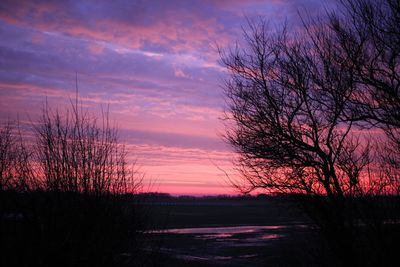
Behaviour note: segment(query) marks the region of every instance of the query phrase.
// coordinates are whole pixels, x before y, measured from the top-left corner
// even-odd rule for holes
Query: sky
[[[1,0],[0,5],[0,120],[18,117],[23,122],[27,122],[38,116],[46,99],[51,107],[61,109],[67,107],[75,96],[75,78],[77,73],[80,100],[85,108],[96,114],[101,114],[101,108],[109,105],[111,118],[115,121],[120,131],[120,139],[129,149],[131,159],[136,159],[140,172],[145,174],[144,189],[178,195],[208,195],[237,193],[227,182],[226,175],[236,176],[231,160],[235,157],[231,147],[223,141],[224,126],[222,119],[225,106],[222,84],[229,74],[219,63],[218,47],[227,49],[239,41],[247,19],[262,17],[270,21],[272,27],[278,26],[287,20],[291,28],[299,27],[298,11],[316,15],[332,2],[313,0],[248,0],[202,0],[161,0],[141,1],[129,0],[63,1],[45,0],[33,1]]]

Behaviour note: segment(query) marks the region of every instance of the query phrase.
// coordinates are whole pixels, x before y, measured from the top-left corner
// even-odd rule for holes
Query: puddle
[[[234,235],[232,234],[253,233],[258,232],[264,230],[275,230],[284,228],[287,226],[280,226],[277,225],[273,226],[244,226],[222,227],[213,227],[191,228],[178,228],[174,229],[156,230],[151,231],[148,233],[159,233],[180,234],[229,234]]]
[[[148,231],[151,234],[160,234],[160,238],[164,238],[165,242],[163,246],[172,248],[168,253],[177,259],[196,262],[197,261],[213,262],[226,263],[232,266],[250,266],[252,262],[258,261],[263,253],[265,248],[287,236],[286,232],[302,226],[292,225],[285,225],[253,226],[210,227],[188,228],[180,228]]]
[[[206,234],[196,235],[195,238],[198,239],[203,240],[218,239],[229,238],[233,236],[233,234],[227,233],[218,233],[216,234]]]

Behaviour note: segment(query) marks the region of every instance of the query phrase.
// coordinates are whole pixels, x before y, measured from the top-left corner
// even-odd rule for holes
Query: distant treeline
[[[173,195],[168,193],[150,192],[141,193],[135,194],[135,198],[139,199],[148,200],[165,200],[163,199],[170,200],[262,200],[277,197],[284,197],[288,196],[285,194],[279,195],[281,194],[277,194],[271,195],[265,194],[249,195],[251,194],[233,195],[207,195],[203,196],[185,195]]]

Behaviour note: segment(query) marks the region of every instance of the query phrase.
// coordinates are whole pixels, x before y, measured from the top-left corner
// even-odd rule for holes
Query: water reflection
[[[276,225],[272,226],[244,226],[222,227],[213,227],[191,228],[186,228],[168,229],[162,230],[163,233],[180,234],[227,234],[229,235],[245,233],[253,233],[258,232],[264,230],[276,230],[285,228],[287,226],[279,225]]]
[[[148,232],[156,236],[164,237],[165,242],[164,251],[174,258],[189,261],[197,261],[213,263],[225,263],[229,262],[230,266],[246,266],[258,258],[265,253],[265,248],[275,242],[279,241],[286,236],[286,231],[297,226],[278,225],[262,226],[254,225],[252,226],[209,227],[189,228],[180,228],[159,230],[155,230]]]
[[[270,240],[279,238],[283,236],[284,235],[274,234],[268,234],[266,235],[262,235],[260,238],[263,240]]]
[[[206,234],[196,235],[195,238],[204,240],[217,239],[229,238],[233,236],[233,234],[229,233],[218,233],[214,234]]]

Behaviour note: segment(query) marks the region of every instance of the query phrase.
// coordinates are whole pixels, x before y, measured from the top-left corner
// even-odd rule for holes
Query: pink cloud
[[[190,13],[185,10],[180,10],[168,9],[161,14],[152,13],[147,15],[154,17],[148,17],[153,22],[144,24],[133,22],[127,19],[93,17],[89,23],[82,23],[82,18],[71,14],[73,6],[68,6],[59,2],[47,2],[35,3],[28,1],[23,1],[17,5],[10,3],[3,4],[10,9],[0,13],[0,18],[10,23],[20,25],[35,27],[43,31],[57,32],[67,34],[78,37],[119,44],[132,49],[144,48],[149,43],[164,47],[170,49],[175,52],[180,52],[195,49],[205,49],[210,41],[229,37],[223,32],[223,28],[214,17],[208,18],[202,17],[194,13]],[[132,9],[132,16],[136,16],[135,9]],[[54,19],[48,19],[49,16]],[[158,18],[159,14],[162,18]]]
[[[104,45],[99,44],[99,43],[92,42],[88,45],[88,49],[92,54],[97,55],[98,55],[102,54],[105,48]]]

